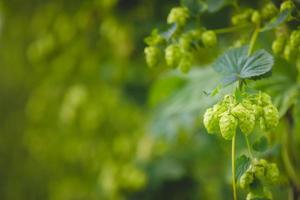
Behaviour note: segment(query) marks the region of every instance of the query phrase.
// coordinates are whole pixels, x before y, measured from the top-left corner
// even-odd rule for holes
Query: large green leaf
[[[271,54],[264,50],[260,50],[256,52],[250,56],[247,55],[248,47],[244,46],[239,48],[230,49],[217,59],[215,63],[213,64],[213,68],[219,73],[223,75],[225,80],[230,80],[229,83],[242,79],[254,79],[262,76],[266,74],[271,71],[273,63],[274,63],[273,58]]]

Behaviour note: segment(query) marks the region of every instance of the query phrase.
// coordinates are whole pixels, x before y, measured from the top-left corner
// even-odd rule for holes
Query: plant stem
[[[217,34],[220,34],[234,32],[249,26],[248,24],[244,24],[242,25],[230,27],[220,29],[216,29],[213,31]]]
[[[248,52],[248,56],[250,56],[254,48],[255,43],[257,39],[258,35],[260,31],[260,30],[259,26],[257,26],[252,35],[249,46]]]
[[[237,200],[237,196],[236,183],[235,179],[236,175],[235,168],[235,149],[236,141],[235,143],[236,138],[236,134],[235,134],[232,139],[232,153],[231,157],[232,161],[232,179],[233,195],[233,200]]]
[[[251,158],[252,159],[253,159],[253,155],[251,149],[250,143],[248,138],[245,134],[245,138],[247,145],[248,151]]]

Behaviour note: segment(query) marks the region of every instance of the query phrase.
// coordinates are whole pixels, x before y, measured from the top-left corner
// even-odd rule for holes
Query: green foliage
[[[246,47],[237,48],[228,50],[225,54],[218,58],[214,64],[213,67],[217,72],[223,74],[225,78],[230,77],[235,81],[243,79],[247,79],[256,78],[264,75],[269,72],[272,68],[273,62],[274,64],[273,58],[269,53],[263,50],[256,51],[252,56],[247,56],[248,48]]]

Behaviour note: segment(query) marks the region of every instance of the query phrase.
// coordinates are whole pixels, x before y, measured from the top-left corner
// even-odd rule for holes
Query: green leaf
[[[235,3],[234,2],[234,0],[207,0],[208,10],[210,12],[216,12],[218,11],[227,5]]]
[[[162,37],[164,37],[167,41],[171,39],[171,38],[175,33],[177,29],[178,25],[175,23],[172,25],[171,26],[168,30],[163,33],[162,32]]]
[[[242,175],[243,174],[244,174],[250,165],[251,161],[250,158],[244,155],[241,156],[236,159],[236,179],[239,179]]]
[[[274,62],[271,54],[264,50],[260,50],[256,52],[251,56],[247,56],[248,47],[244,46],[239,48],[230,49],[217,59],[217,61],[213,64],[213,68],[219,73],[223,75],[225,80],[230,80],[229,82],[230,84],[238,80],[245,79],[256,79],[266,74],[271,71]]]
[[[181,0],[181,4],[189,9],[190,12],[192,16],[197,16],[197,15],[202,13],[207,10],[207,4],[204,2],[200,0]]]
[[[258,140],[253,143],[252,148],[256,151],[260,152],[264,152],[268,147],[268,141],[266,137],[264,136],[262,136],[262,137],[258,139]]]
[[[278,14],[278,16],[271,21],[265,25],[265,27],[261,29],[261,32],[267,31],[272,29],[276,27],[287,20],[291,13],[291,10],[287,9],[283,11]]]

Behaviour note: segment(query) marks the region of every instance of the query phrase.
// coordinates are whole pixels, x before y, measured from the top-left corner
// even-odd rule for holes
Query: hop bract
[[[172,8],[167,18],[167,23],[171,24],[174,23],[178,23],[176,24],[183,26],[181,25],[185,25],[186,21],[187,20],[189,16],[189,12],[187,8],[185,7],[174,7],[176,8]]]

